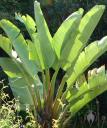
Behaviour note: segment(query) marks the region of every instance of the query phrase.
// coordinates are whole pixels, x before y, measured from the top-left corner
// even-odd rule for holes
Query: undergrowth
[[[40,128],[39,126],[34,119],[34,117],[32,113],[29,109],[27,105],[26,108],[26,113],[27,117],[26,115],[25,120],[24,122],[23,119],[21,115],[19,114],[20,110],[20,106],[19,101],[15,99],[11,100],[9,100],[9,95],[5,93],[4,94],[4,90],[6,87],[5,85],[0,91],[0,128]]]

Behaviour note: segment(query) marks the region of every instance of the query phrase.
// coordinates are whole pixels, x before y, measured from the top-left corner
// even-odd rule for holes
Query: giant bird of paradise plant
[[[93,7],[90,11],[83,15],[83,9],[81,8],[77,11],[70,15],[61,25],[53,37],[52,37],[50,33],[39,4],[36,0],[34,6],[35,17],[35,21],[28,15],[23,16],[17,13],[15,18],[24,24],[30,36],[30,39],[24,39],[19,28],[9,21],[3,18],[0,22],[0,27],[6,32],[7,36],[0,35],[0,46],[10,57],[0,57],[0,64],[5,72],[9,78],[9,83],[15,97],[19,99],[22,109],[24,109],[26,105],[29,105],[31,110],[33,110],[35,118],[39,125],[38,127],[45,128],[50,128],[55,127],[62,128],[66,128],[69,121],[75,114],[89,102],[97,96],[103,92],[107,90],[107,74],[105,70],[105,66],[100,67],[89,71],[86,80],[84,73],[91,64],[107,50],[107,37],[104,37],[100,40],[95,41],[86,46],[90,38],[104,11],[105,7],[104,5],[97,5]],[[56,83],[58,74],[61,68],[65,73],[62,78],[60,84]],[[49,74],[51,69],[55,70],[54,71],[53,75]],[[57,91],[55,86],[58,87]]]

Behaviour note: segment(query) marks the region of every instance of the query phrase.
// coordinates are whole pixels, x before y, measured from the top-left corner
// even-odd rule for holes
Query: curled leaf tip
[[[98,43],[98,45],[102,45],[106,43],[107,41],[107,36],[103,37]]]

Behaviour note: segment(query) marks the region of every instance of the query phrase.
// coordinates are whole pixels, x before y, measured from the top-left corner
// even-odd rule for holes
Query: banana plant
[[[61,128],[66,128],[70,120],[76,113],[97,96],[107,90],[107,74],[104,65],[98,68],[93,69],[88,71],[86,76],[86,71],[93,62],[104,53],[107,51],[107,36],[103,37],[101,40],[97,40],[91,43],[87,44],[103,13],[105,9],[105,5],[96,5],[85,14],[83,16],[84,10],[81,8],[79,9],[68,17],[61,25],[52,38],[49,29],[42,12],[39,2],[35,1],[34,6],[35,20],[28,15],[21,15],[20,13],[16,13],[15,16],[16,20],[20,21],[26,28],[30,36],[31,37],[26,40],[22,34],[20,29],[8,20],[4,19],[0,20],[0,26],[8,36],[0,35],[0,46],[8,55],[8,57],[0,57],[0,65],[8,76],[10,86],[14,95],[17,100],[18,98],[22,109],[25,109],[27,104],[33,112],[36,121],[40,125],[37,127],[46,128],[56,127]],[[60,70],[64,71],[64,74],[61,79],[61,82],[57,82]],[[51,73],[52,69],[55,72]]]

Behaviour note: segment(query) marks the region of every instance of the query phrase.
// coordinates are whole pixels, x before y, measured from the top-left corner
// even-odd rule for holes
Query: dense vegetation
[[[44,2],[41,0],[40,1],[42,4],[42,8],[50,29],[53,36],[57,29],[67,16],[80,7],[84,8],[86,12],[87,11],[94,5],[99,4],[103,4],[107,5],[107,2],[103,0],[93,0],[90,4],[90,1],[89,0],[85,1],[73,0],[59,0],[48,2],[48,0]],[[22,32],[25,36],[26,38],[30,38],[23,25],[21,25],[16,21],[14,19],[14,12],[21,12],[23,14],[29,13],[32,17],[33,15],[33,7],[32,9],[33,4],[33,0],[28,0],[26,3],[26,0],[20,1],[22,0],[3,0],[0,4],[0,8],[2,11],[0,13],[1,19],[6,18],[10,20],[16,24],[20,27]],[[105,27],[107,23],[107,17],[106,10],[105,12],[102,19],[99,24],[94,33],[92,37],[90,38],[89,43],[96,39],[101,39],[101,37],[105,36],[107,32],[106,27]],[[92,66],[91,64],[91,68],[94,67],[98,67],[102,65],[103,64],[105,64],[105,68],[107,66],[106,57],[107,56],[105,53],[103,56],[98,59],[97,60]],[[103,108],[103,101],[101,107]],[[3,34],[5,33],[1,30],[1,31]],[[106,97],[107,96],[103,97],[103,98],[107,99],[106,98]],[[105,92],[105,96],[106,94]],[[102,99],[101,100],[102,102]],[[105,103],[106,105],[106,102]]]

